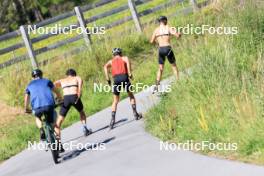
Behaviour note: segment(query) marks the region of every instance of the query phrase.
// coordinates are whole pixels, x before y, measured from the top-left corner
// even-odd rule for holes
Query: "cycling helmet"
[[[37,78],[37,77],[41,78],[43,74],[43,72],[39,69],[35,69],[31,72],[33,73],[31,74],[33,78]]]
[[[120,48],[113,48],[112,53],[114,56],[119,55],[123,54],[122,53],[122,49]]]
[[[167,24],[167,23],[168,20],[166,16],[161,16],[158,18],[158,22],[164,22],[162,23]]]
[[[67,70],[66,73],[67,76],[76,76],[77,74],[75,70],[71,68]]]

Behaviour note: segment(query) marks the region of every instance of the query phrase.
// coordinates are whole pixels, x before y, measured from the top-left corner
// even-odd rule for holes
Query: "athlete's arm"
[[[63,99],[62,98],[60,91],[55,87],[54,88],[53,86],[52,91],[55,93],[56,97],[59,101]]]
[[[176,28],[172,27],[169,27],[169,33],[174,36],[178,38],[181,36],[181,33],[176,31]]]
[[[81,78],[79,76],[75,77],[77,78],[78,84],[78,90],[77,94],[79,98],[81,97],[82,89],[83,82]]]
[[[26,113],[29,108],[30,98],[30,92],[28,88],[28,86],[25,91],[24,100],[24,109]]]
[[[61,80],[58,80],[54,82],[54,86],[57,88],[61,88]]]
[[[50,87],[50,88],[55,94],[57,98],[57,99],[62,100],[62,97],[59,90],[58,89],[50,80],[48,83],[48,87]]]
[[[104,66],[104,71],[107,82],[108,81],[110,80],[108,72],[108,70],[111,66],[112,65],[112,61],[111,60],[107,62]]]
[[[153,34],[150,41],[151,44],[154,44],[156,39],[156,29],[153,33]]]
[[[128,58],[129,57],[124,56],[123,58],[122,56],[123,61],[127,64],[128,74],[130,78],[132,75],[132,71],[130,62]]]
[[[24,97],[24,109],[26,112],[29,108],[29,106],[30,96],[27,92]]]

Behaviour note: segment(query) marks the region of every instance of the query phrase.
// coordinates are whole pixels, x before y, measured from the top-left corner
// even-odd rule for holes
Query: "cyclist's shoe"
[[[83,128],[84,136],[88,136],[88,135],[92,134],[92,130],[88,129],[86,126]]]
[[[113,129],[114,127],[115,122],[115,118],[112,118],[109,126],[110,126],[110,129]]]
[[[45,133],[43,128],[40,128],[40,139],[41,141],[45,141],[46,137],[45,138]]]
[[[135,120],[139,120],[143,117],[141,113],[134,113]]]

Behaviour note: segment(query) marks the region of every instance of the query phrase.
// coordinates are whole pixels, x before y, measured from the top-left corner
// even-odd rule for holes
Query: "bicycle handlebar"
[[[25,112],[27,114],[31,114],[32,112],[32,110],[30,109],[26,109]]]
[[[54,108],[58,108],[56,107],[63,105],[63,102],[65,101],[62,100],[58,102],[54,105]]]

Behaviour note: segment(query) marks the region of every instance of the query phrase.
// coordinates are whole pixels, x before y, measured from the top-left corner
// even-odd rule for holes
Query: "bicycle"
[[[45,140],[48,145],[48,148],[50,148],[52,155],[53,160],[55,164],[57,164],[59,163],[58,158],[59,160],[60,147],[60,143],[58,139],[56,137],[53,124],[52,123],[48,123],[46,119],[48,118],[46,114],[45,114],[43,119],[44,125],[43,125],[45,136]],[[32,113],[32,110],[26,110],[27,115]],[[59,103],[54,106],[55,108],[62,104],[63,103]]]

